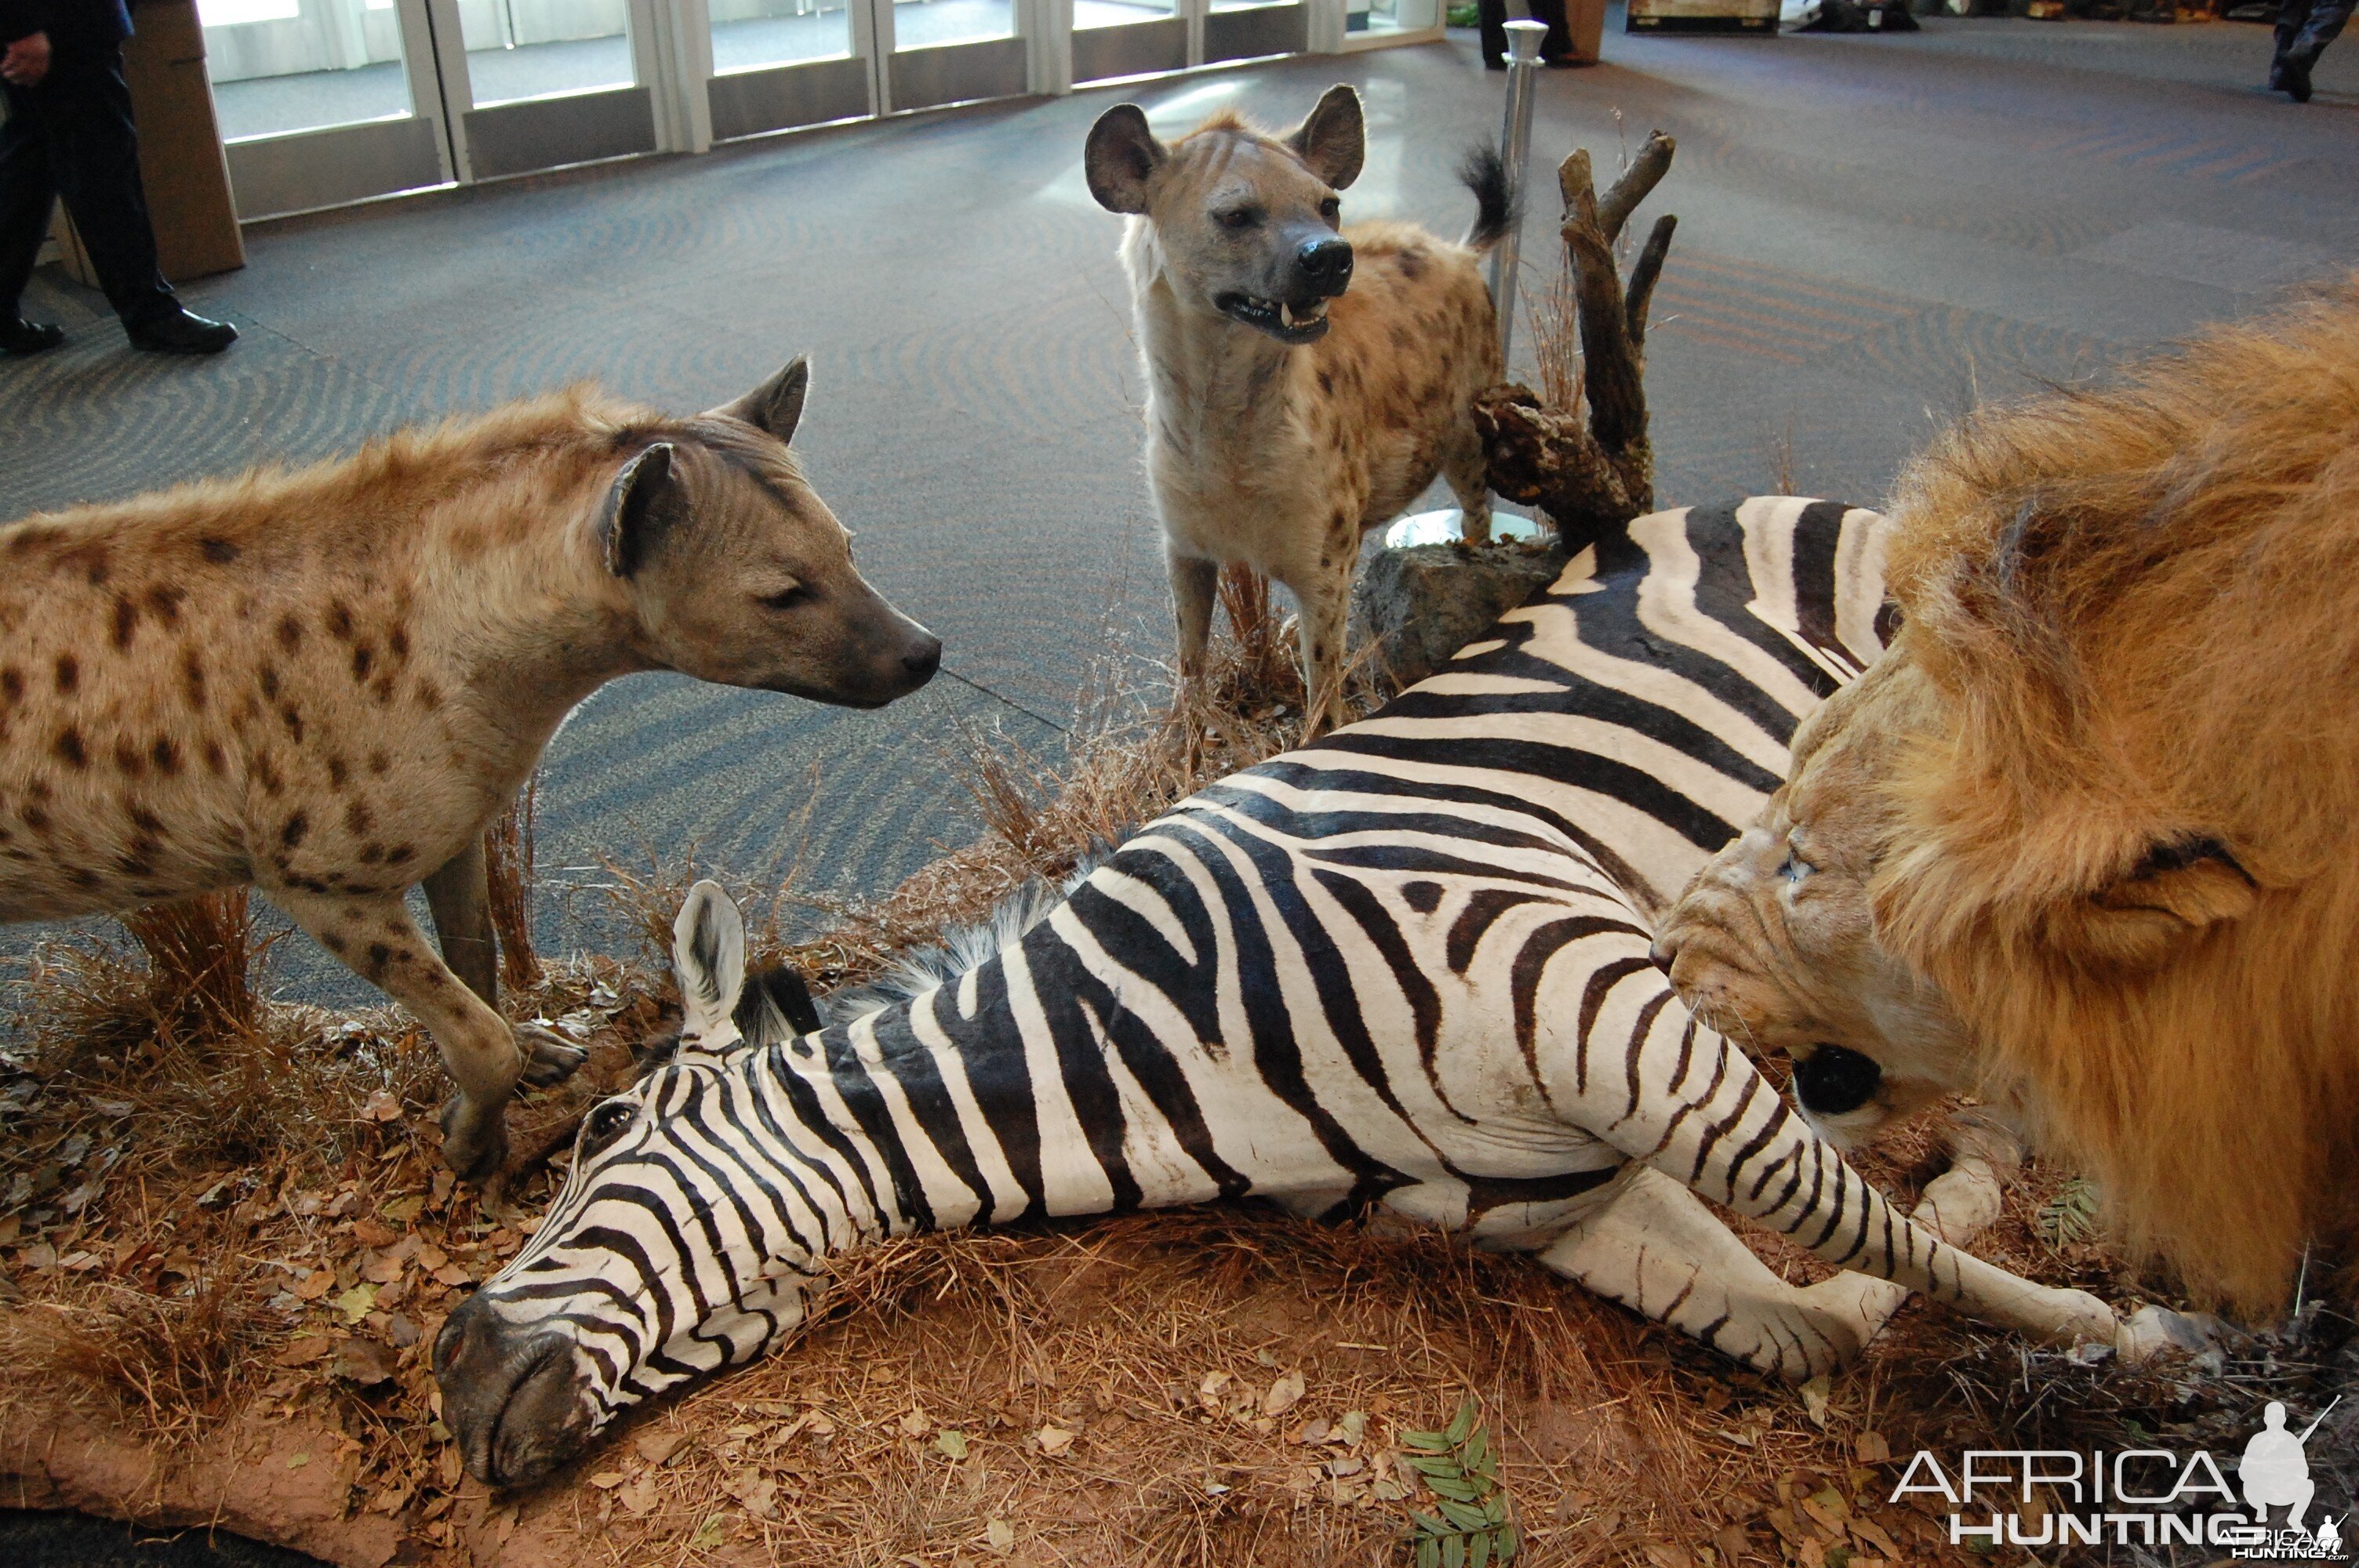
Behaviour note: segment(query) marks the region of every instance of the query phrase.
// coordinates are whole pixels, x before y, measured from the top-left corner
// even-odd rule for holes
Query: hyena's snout
[[[1295,292],[1296,298],[1329,299],[1345,294],[1353,275],[1354,257],[1352,244],[1336,234],[1327,233],[1305,241],[1297,249],[1294,265],[1299,287]]]

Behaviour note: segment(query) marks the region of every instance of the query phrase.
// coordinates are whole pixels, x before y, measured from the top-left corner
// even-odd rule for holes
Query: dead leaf
[[[1831,1386],[1830,1379],[1823,1374],[1807,1380],[1799,1390],[1810,1419],[1821,1430],[1825,1428],[1829,1407]]]
[[[1644,1555],[1658,1568],[1694,1568],[1693,1560],[1685,1549],[1673,1544],[1658,1542],[1647,1542],[1644,1547]]]
[[[1016,1533],[1012,1525],[1006,1519],[995,1518],[988,1521],[985,1531],[986,1541],[992,1551],[1004,1553],[1012,1550],[1015,1542]]]
[[[306,1335],[292,1339],[273,1357],[273,1365],[283,1368],[292,1368],[310,1364],[329,1354],[332,1346],[330,1340],[322,1335]]]
[[[1232,1374],[1219,1369],[1205,1373],[1200,1383],[1198,1390],[1198,1401],[1208,1411],[1217,1412],[1222,1407],[1224,1393],[1234,1380]]]
[[[353,1229],[355,1239],[364,1246],[376,1249],[388,1248],[398,1240],[398,1233],[372,1217],[364,1217],[354,1222]]]
[[[356,1324],[374,1308],[377,1289],[375,1285],[364,1282],[356,1285],[336,1297],[334,1304],[342,1314],[348,1324]]]
[[[359,1270],[363,1279],[381,1286],[389,1285],[400,1278],[403,1269],[402,1260],[397,1256],[387,1253],[378,1253],[366,1258]]]
[[[922,1438],[932,1430],[932,1423],[921,1409],[913,1409],[902,1417],[899,1424],[904,1434],[911,1438]]]
[[[1276,1417],[1289,1410],[1304,1397],[1307,1382],[1299,1370],[1285,1372],[1273,1382],[1261,1401],[1262,1413],[1268,1417]]]
[[[617,1489],[614,1495],[624,1508],[635,1517],[644,1518],[655,1509],[659,1501],[659,1487],[656,1472],[652,1469],[642,1473]]]
[[[1799,1506],[1831,1534],[1839,1537],[1843,1534],[1850,1510],[1842,1495],[1831,1486],[1799,1500]]]
[[[1045,1456],[1057,1457],[1070,1450],[1078,1433],[1049,1424],[1042,1427],[1036,1434],[1036,1440]]]
[[[1290,1441],[1304,1445],[1318,1444],[1325,1440],[1331,1429],[1330,1422],[1323,1418],[1316,1418],[1306,1423],[1290,1435]]]
[[[589,1477],[589,1485],[600,1490],[610,1490],[621,1485],[626,1478],[625,1473],[618,1471],[605,1471],[595,1474]]]
[[[1861,1465],[1869,1465],[1890,1462],[1891,1453],[1887,1440],[1878,1432],[1866,1432],[1859,1434],[1854,1443],[1855,1457]]]
[[[1891,1535],[1879,1524],[1869,1519],[1855,1517],[1849,1520],[1849,1528],[1854,1537],[1889,1560],[1898,1561],[1902,1554],[1899,1547]]]
[[[725,1483],[724,1487],[750,1514],[762,1519],[774,1519],[779,1516],[777,1505],[777,1482],[749,1467]]]
[[[473,1282],[473,1275],[462,1266],[454,1262],[448,1262],[431,1271],[431,1277],[438,1282],[447,1287],[455,1288]]]
[[[669,1464],[691,1443],[691,1435],[684,1432],[649,1432],[640,1434],[635,1441],[634,1447],[650,1465],[659,1466]]]
[[[395,1353],[387,1346],[373,1339],[353,1336],[336,1346],[333,1368],[335,1375],[362,1387],[373,1387],[393,1378],[396,1368]]]
[[[333,1286],[335,1281],[332,1271],[322,1269],[313,1271],[294,1285],[292,1293],[304,1301],[317,1301],[323,1297]]]
[[[936,1437],[934,1448],[953,1462],[963,1462],[969,1454],[968,1441],[962,1433],[954,1429],[945,1429]]]
[[[399,1101],[386,1088],[378,1088],[361,1106],[361,1119],[389,1122],[399,1119],[403,1113]]]

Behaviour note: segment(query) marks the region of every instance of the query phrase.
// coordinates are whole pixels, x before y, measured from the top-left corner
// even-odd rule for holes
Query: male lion
[[[2127,1243],[2172,1263],[2197,1293],[2253,1313],[2281,1303],[2309,1246],[2346,1231],[2359,1162],[2359,275],[2264,320],[2212,330],[2106,392],[2069,392],[1970,419],[1942,438],[1899,481],[1887,566],[1903,627],[1880,662],[1802,725],[1788,778],[1759,822],[1706,868],[1665,920],[1657,956],[1701,1017],[1762,1047],[1794,1050],[1799,1096],[1821,1126],[1857,1135],[1945,1090],[1977,1089],[2008,1100],[2036,1140],[2099,1179]]]

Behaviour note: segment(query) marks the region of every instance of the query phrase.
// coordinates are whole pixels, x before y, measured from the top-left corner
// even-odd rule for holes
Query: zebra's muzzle
[[[452,1312],[436,1340],[433,1363],[443,1402],[443,1418],[459,1444],[468,1474],[494,1487],[521,1487],[538,1483],[581,1449],[592,1432],[590,1411],[571,1338],[559,1331],[506,1324],[480,1292]]]

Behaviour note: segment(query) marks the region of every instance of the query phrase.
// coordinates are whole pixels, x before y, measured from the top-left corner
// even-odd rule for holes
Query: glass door
[[[447,181],[454,178],[425,0],[198,0],[207,62],[239,218],[247,219],[325,207]]]
[[[1036,0],[871,0],[881,62],[878,112],[888,113],[1025,93],[1029,86],[1029,66],[1026,38]]]
[[[656,106],[650,82],[659,76],[651,0],[429,0],[435,12],[438,59],[455,126],[456,156],[465,177],[479,179],[658,149]]]
[[[875,113],[874,27],[869,0],[681,0],[686,28],[704,46],[701,65],[710,140],[723,140],[798,126],[863,116]]]
[[[1185,69],[1189,61],[1189,20],[1178,0],[1072,0],[1072,81],[1076,84]]]
[[[1302,0],[1286,0],[1273,5],[1263,0],[1211,0],[1204,24],[1204,43],[1201,64],[1299,52],[1308,48],[1308,8]]]

